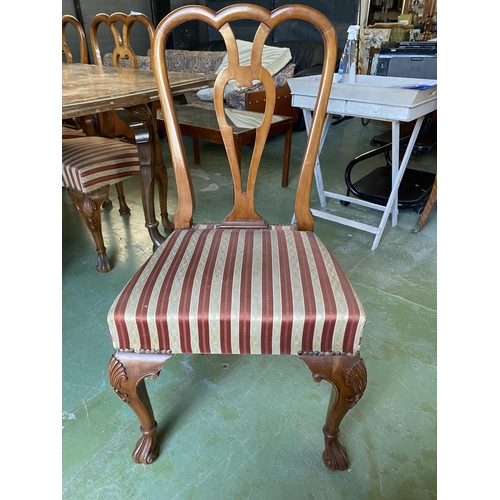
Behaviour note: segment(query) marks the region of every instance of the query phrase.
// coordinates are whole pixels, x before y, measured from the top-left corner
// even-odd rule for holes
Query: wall
[[[280,6],[288,4],[299,3],[312,6],[324,14],[331,20],[337,32],[340,51],[342,50],[347,38],[347,30],[350,25],[356,23],[359,5],[359,0],[301,0],[300,2],[287,0],[243,0],[239,1],[229,0],[170,0],[170,7],[173,9],[185,4],[194,4],[204,5],[216,11],[227,6],[240,3],[250,3],[260,5],[271,10]],[[272,35],[272,41],[277,42],[291,40],[322,40],[318,31],[307,23],[299,21],[286,21],[276,28]],[[200,43],[220,39],[220,35],[210,27],[197,25],[193,23],[181,32],[174,34],[174,48],[189,48]],[[238,39],[251,40],[255,29],[251,22],[243,21],[231,25]],[[157,19],[160,19],[167,13],[163,10]],[[161,9],[162,0],[155,0]]]
[[[62,0],[62,14],[70,14],[79,16],[75,9],[75,4],[80,6],[84,28],[88,37],[90,22],[95,15],[102,12],[109,14],[116,12],[130,13],[132,10],[142,12],[157,24],[168,12],[180,6],[188,4],[205,5],[217,11],[225,6],[246,2],[230,0],[75,0]],[[312,6],[327,16],[332,22],[337,32],[340,53],[347,38],[347,30],[350,25],[356,23],[359,4],[359,0],[302,0],[298,2],[287,0],[247,0],[247,2],[263,6],[271,10],[279,6],[291,3],[300,3]],[[175,30],[167,45],[170,48],[190,48],[206,41],[220,39],[220,35],[210,27],[194,22],[186,22]],[[291,40],[321,40],[320,36],[316,29],[304,22],[298,21],[285,21],[272,33],[272,41],[277,42]],[[142,26],[136,25],[132,29],[131,38],[132,46],[137,54],[145,55],[149,47],[149,42],[146,32]],[[112,36],[107,26],[100,25],[98,33],[102,53],[111,52],[114,46]],[[242,39],[249,40],[253,37],[254,29],[250,22],[244,22],[234,23],[233,28],[237,37]],[[77,51],[76,35],[68,31],[68,42],[73,51]],[[95,62],[91,53],[89,39],[89,51],[91,62]]]

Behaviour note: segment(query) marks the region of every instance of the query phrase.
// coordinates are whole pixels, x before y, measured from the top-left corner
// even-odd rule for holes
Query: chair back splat
[[[98,32],[99,25],[103,23],[109,27],[113,36],[115,46],[113,47],[112,58],[113,66],[120,67],[120,60],[123,59],[129,60],[132,68],[139,69],[138,60],[136,54],[131,45],[131,29],[135,23],[142,25],[146,30],[149,37],[150,46],[152,46],[154,34],[154,26],[151,20],[145,14],[139,13],[128,14],[116,12],[110,15],[103,13],[99,13],[92,19],[90,27],[90,35],[91,43],[95,64],[99,65],[103,65],[103,57],[100,50]],[[150,69],[154,69],[152,65]],[[120,26],[122,27],[121,33]]]
[[[242,4],[228,7],[215,14],[211,9],[195,6],[175,10],[159,24],[156,31],[152,62],[158,68],[157,79],[162,107],[168,118],[166,126],[176,180],[179,186],[179,209],[175,217],[175,228],[189,227],[193,211],[193,198],[187,187],[191,185],[178,124],[175,117],[174,103],[169,87],[164,54],[166,39],[174,26],[195,18],[204,21],[219,31],[224,38],[228,56],[228,67],[219,73],[214,85],[214,104],[227,153],[233,179],[235,201],[233,210],[222,224],[233,225],[263,224],[261,217],[254,210],[254,189],[257,172],[270,125],[276,100],[276,93],[271,75],[262,66],[262,47],[271,30],[280,23],[292,17],[314,23],[324,38],[325,44],[325,56],[324,69],[310,133],[299,180],[295,205],[295,212],[298,229],[313,230],[314,222],[309,207],[309,200],[313,173],[333,75],[337,49],[336,33],[330,21],[317,12],[299,5],[277,9],[271,14],[268,9]],[[252,80],[259,80],[264,84],[266,92],[266,106],[263,121],[258,129],[246,187],[243,191],[231,128],[227,122],[223,108],[224,89],[229,80],[238,80],[240,86],[252,86]],[[260,22],[254,39],[250,66],[239,66],[238,50],[235,37],[228,22],[252,18]]]
[[[296,355],[306,363],[316,381],[327,380],[333,387],[323,432],[325,441],[323,461],[330,470],[345,470],[348,466],[346,450],[338,441],[340,423],[345,415],[360,399],[366,387],[366,369],[359,352],[365,320],[363,307],[335,258],[313,232],[314,224],[309,201],[313,175],[333,77],[337,51],[336,33],[330,21],[315,9],[297,4],[283,6],[271,11],[253,4],[235,4],[217,12],[202,6],[185,6],[172,11],[159,24],[155,32],[152,56],[178,194],[173,233],[133,276],[113,303],[108,315],[108,322],[115,351],[110,360],[108,371],[112,387],[131,407],[140,421],[141,436],[132,455],[135,462],[150,463],[157,458],[156,423],[144,382],[145,377],[156,378],[165,361],[175,354],[254,354]],[[324,42],[324,64],[312,123],[303,156],[295,201],[296,226],[270,224],[259,215],[254,204],[256,180],[276,102],[276,92],[271,75],[262,65],[263,46],[270,33],[280,23],[292,19],[309,22],[319,30]],[[194,224],[194,194],[173,98],[170,89],[164,53],[168,35],[185,21],[202,21],[219,31],[226,44],[229,65],[217,75],[214,86],[214,105],[233,181],[233,207],[221,223]],[[265,112],[257,131],[252,155],[246,176],[240,170],[233,133],[224,108],[224,90],[229,81],[236,81],[239,87],[250,87],[259,80],[265,88]],[[240,64],[238,47],[230,24],[243,19],[257,21],[249,65]]]

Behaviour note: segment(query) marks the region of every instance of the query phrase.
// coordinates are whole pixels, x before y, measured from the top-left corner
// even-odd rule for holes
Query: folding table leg
[[[399,140],[396,144],[396,154],[394,154],[394,142],[393,145],[393,158],[392,156],[393,171],[392,190],[388,200],[371,249],[374,250],[377,248],[390,213],[392,212],[393,216],[393,226],[397,225],[397,202],[398,190],[405,171],[423,121],[424,117],[423,115],[422,117],[418,118],[407,146],[401,165],[399,165]],[[399,122],[393,122],[393,132],[393,137],[397,136],[399,138]],[[394,127],[397,127],[397,131],[394,131]],[[396,216],[393,215],[395,211]],[[396,174],[394,178],[394,173]]]

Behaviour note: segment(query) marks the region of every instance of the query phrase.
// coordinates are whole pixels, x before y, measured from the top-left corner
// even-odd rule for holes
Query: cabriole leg
[[[129,405],[138,417],[142,435],[138,441],[132,454],[133,461],[138,463],[149,464],[155,461],[158,455],[158,446],[156,440],[156,434],[157,426],[145,384],[145,378],[149,377],[154,380],[158,378],[161,369],[166,360],[170,358],[172,354],[142,354],[117,352],[111,357],[108,368],[108,374],[111,385],[120,398]]]
[[[105,273],[112,269],[107,256],[102,233],[101,213],[102,205],[109,197],[109,185],[91,193],[82,193],[69,188],[69,192],[71,199],[78,209],[81,215],[92,235],[98,255],[98,262],[96,268],[99,272]]]
[[[119,211],[120,215],[126,215],[130,214],[130,209],[126,203],[125,198],[124,190],[122,182],[119,182],[115,184],[119,203]]]
[[[340,434],[340,423],[348,411],[359,401],[366,387],[367,375],[364,361],[357,355],[348,356],[340,354],[336,355],[329,353],[322,355],[312,355],[312,353],[299,353],[299,357],[304,361],[312,373],[314,381],[319,382],[324,379],[333,385],[325,425],[323,429],[325,441],[325,449],[323,453],[323,460],[327,468],[334,470],[346,470],[348,466],[348,460],[345,448],[339,443],[338,438]]]

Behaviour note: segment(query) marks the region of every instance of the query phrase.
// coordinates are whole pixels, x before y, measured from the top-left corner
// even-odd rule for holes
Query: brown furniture
[[[429,197],[427,201],[421,214],[418,219],[414,229],[412,229],[412,233],[417,233],[421,232],[426,223],[432,209],[437,199],[437,176],[436,174],[434,181]]]
[[[100,25],[107,25],[112,34],[115,45],[112,54],[113,66],[120,67],[120,61],[124,59],[130,61],[132,69],[139,69],[137,57],[130,43],[132,28],[136,23],[144,28],[149,37],[150,45],[153,40],[154,26],[147,16],[141,13],[127,14],[117,12],[110,15],[103,13],[97,14],[92,20],[90,26],[90,40],[95,64],[103,66],[99,41],[98,30]],[[159,192],[160,214],[166,233],[174,229],[168,217],[167,203],[168,183],[167,171],[163,161],[161,144],[155,128],[154,134],[156,138],[155,147],[156,166],[155,177]],[[134,143],[134,134],[128,125],[124,122],[112,111],[105,114],[100,114],[101,126],[104,135],[108,137],[114,137],[122,135],[127,140]],[[154,118],[159,110],[159,101],[152,101],[150,107]],[[153,123],[157,126],[157,119]]]
[[[85,32],[80,22],[73,15],[62,15],[62,54],[66,62],[70,64],[77,62],[84,64],[89,64],[87,42]],[[67,138],[84,137],[88,135],[95,135],[95,131],[93,122],[90,116],[80,117],[78,123],[75,119],[71,118],[63,120],[62,137]],[[75,30],[79,46],[79,59],[75,60],[71,49],[66,40],[66,31],[70,26]]]
[[[139,161],[142,199],[146,225],[153,243],[154,250],[166,239],[158,230],[158,222],[155,217],[154,198],[154,186],[156,158],[155,135],[155,127],[152,114],[148,104],[158,99],[158,91],[153,71],[136,70],[125,68],[115,68],[84,64],[62,64],[62,119],[70,118],[116,110],[122,119],[128,123],[135,135],[135,144],[129,144],[118,139],[94,138],[88,139],[102,139],[109,144],[120,144],[136,152]],[[174,89],[179,90],[189,89],[205,81],[205,75],[189,75],[172,73],[170,82]],[[92,234],[96,234],[97,226],[100,222],[100,210],[94,206],[95,201],[88,199],[84,204],[84,208],[81,212]],[[103,272],[109,267],[103,244],[95,242],[98,247],[99,261],[98,266]],[[83,141],[87,138],[69,139],[69,141]]]
[[[291,116],[295,124],[299,120],[300,108],[292,107],[291,103],[292,97],[290,87],[288,85],[276,89],[276,100],[274,114],[282,116]],[[266,91],[253,91],[247,93],[245,96],[245,110],[263,113],[265,109],[266,99]]]
[[[99,41],[99,32],[102,37],[102,29],[99,30],[100,26],[104,25],[108,27],[114,41],[114,45],[111,59],[113,66],[118,67],[122,66],[122,60],[129,62],[129,66],[134,69],[139,69],[138,60],[137,55],[130,44],[132,27],[136,24],[142,26],[146,32],[149,38],[150,44],[152,43],[154,31],[154,26],[147,16],[141,13],[136,13],[128,15],[120,12],[117,12],[110,15],[103,13],[96,14],[91,21],[90,26],[90,37],[91,47],[95,64],[103,66],[103,56],[101,52]],[[117,136],[122,135],[133,141],[133,134],[128,126],[115,115],[115,120],[105,125],[113,127],[108,133],[112,133]],[[154,105],[156,110],[160,106],[157,100]]]
[[[108,319],[114,351],[108,366],[109,379],[118,396],[128,403],[139,419],[141,435],[132,455],[134,461],[149,464],[158,456],[157,426],[145,382],[146,378],[156,379],[164,363],[177,353],[213,354],[296,355],[306,363],[316,382],[324,380],[332,384],[332,393],[323,430],[325,445],[323,460],[327,468],[344,470],[349,466],[345,449],[338,441],[341,420],[363,395],[367,380],[365,365],[359,354],[365,317],[361,303],[335,258],[313,232],[314,222],[309,203],[311,185],[335,67],[337,48],[336,33],[330,21],[316,10],[299,4],[282,6],[272,12],[253,4],[236,4],[216,12],[202,6],[187,6],[176,9],[160,22],[155,33],[153,58],[178,194],[178,204],[174,219],[175,230],[131,278],[112,305]],[[261,66],[262,47],[271,30],[282,21],[295,19],[314,24],[322,36],[325,46],[323,71],[309,134],[306,142],[295,201],[296,226],[268,224],[258,213],[254,197],[258,170],[271,124],[276,96],[271,76]],[[181,131],[171,90],[171,74],[167,75],[164,52],[167,37],[177,25],[186,21],[204,21],[220,32],[229,48],[229,66],[219,74],[214,84],[214,102],[234,188],[231,212],[222,222],[202,225],[193,223],[194,197]],[[257,128],[254,148],[247,177],[242,179],[233,130],[226,118],[222,92],[231,78],[246,86],[257,78],[265,84],[268,107],[261,125]],[[235,38],[230,26],[241,19],[252,19],[257,27],[250,66],[239,66]]]
[[[199,165],[201,160],[200,155],[199,141],[202,140],[219,144],[224,144],[223,137],[217,119],[215,111],[201,106],[191,105],[180,105],[177,110],[177,117],[182,135],[193,138],[194,163]],[[282,175],[282,187],[288,187],[290,155],[294,119],[292,117],[274,115],[267,137],[285,133]],[[241,170],[241,149],[243,145],[255,143],[256,129],[253,125],[246,127],[234,123],[229,116],[227,122],[232,126],[236,153],[239,165]],[[227,109],[226,113],[232,113],[237,117],[243,115],[248,117],[252,121],[259,121],[264,115],[260,113]]]
[[[123,188],[122,181],[139,173],[139,161],[136,148],[115,141],[111,142],[106,137],[97,137],[91,115],[81,115],[78,122],[75,118],[63,118],[62,137],[62,183],[67,189],[73,202],[78,209],[93,237],[98,255],[97,271],[106,272],[111,270],[103,239],[101,221],[101,211],[104,206],[111,207],[112,203],[109,197],[109,186],[115,184],[119,202],[119,211],[121,215],[129,214],[130,210],[126,203]],[[76,31],[79,43],[80,64],[88,64],[88,53],[86,37],[83,28],[77,19],[69,14],[62,17],[62,52],[68,64],[73,64],[73,55],[69,46],[66,42],[66,28],[71,25]]]
[[[81,24],[74,16],[68,15],[62,15],[62,52],[66,59],[67,63],[73,63],[73,55],[69,45],[66,43],[66,29],[70,24],[75,30],[77,35],[79,46],[79,61],[75,61],[86,64],[88,63],[88,51],[85,32]]]

